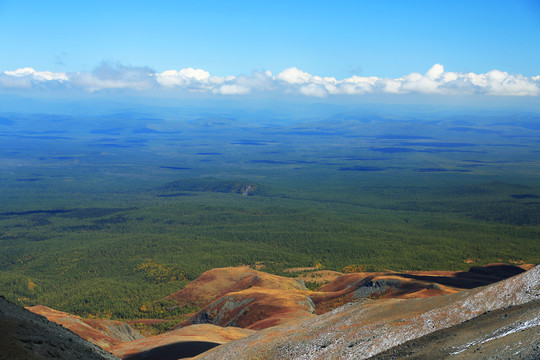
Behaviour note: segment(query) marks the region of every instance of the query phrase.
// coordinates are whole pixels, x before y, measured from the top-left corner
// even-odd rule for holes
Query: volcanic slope
[[[112,360],[118,358],[74,334],[67,329],[25,309],[15,305],[0,296],[0,359],[11,360],[23,359],[28,360],[42,360],[49,359],[72,360],[78,359],[85,360]]]
[[[114,354],[123,359],[135,360],[136,359],[148,359],[154,356],[163,360],[169,353],[173,359],[178,359],[197,355],[210,348],[253,334],[256,331],[252,330],[230,327],[223,327],[207,324],[201,324],[199,325],[194,325],[167,332],[159,335],[120,344],[109,350]]]
[[[196,358],[205,360],[234,358],[243,359],[364,359],[414,339],[457,325],[474,318],[483,313],[528,303],[540,299],[540,265],[531,270],[491,285],[463,291],[445,296],[411,299],[394,299],[372,300],[365,299],[345,305],[323,315],[301,319],[263,330],[242,339],[215,348]]]
[[[223,326],[235,326],[257,330],[264,329],[304,317],[312,317],[316,314],[323,314],[348,302],[364,299],[421,298],[451,294],[459,291],[493,283],[525,271],[522,267],[502,264],[495,264],[483,267],[473,267],[469,272],[448,272],[442,271],[420,272],[391,272],[342,274],[328,284],[314,291],[308,291],[302,282],[295,279],[278,276],[251,269],[245,266],[214,269],[206,272],[183,289],[169,296],[163,300],[174,300],[179,306],[200,305],[203,309],[180,325],[187,326],[194,324],[208,323]]]
[[[190,319],[180,325],[185,326],[208,323],[221,326],[233,326],[259,330],[305,316],[312,316],[315,311],[313,303],[305,294],[308,292],[303,282],[295,279],[282,277],[262,272],[244,266],[213,269],[206,272],[180,291],[171,295],[163,300],[173,299],[179,306],[192,305],[203,305],[202,309]]]
[[[445,359],[449,358],[457,360],[474,359],[540,359],[540,299],[523,304],[482,314],[477,317],[458,325],[445,329],[436,331],[420,338],[412,340],[370,358],[374,360],[388,360],[405,358],[410,359]]]
[[[195,356],[211,348],[246,336],[256,332],[253,330],[230,327],[222,327],[209,324],[194,325],[167,332],[160,335],[145,338],[130,326],[122,322],[104,319],[83,319],[77,316],[43,306],[37,305],[26,309],[36,314],[44,316],[49,320],[63,326],[85,339],[123,359],[135,360],[140,359],[158,359],[163,360],[167,358],[176,359]]]
[[[231,292],[235,292],[254,287],[282,290],[306,290],[303,282],[290,278],[286,278],[251,269],[246,266],[240,266],[238,267],[215,268],[205,272],[183,289],[175,293],[168,296],[164,300],[170,299],[174,300],[180,306],[205,304]]]
[[[346,302],[365,299],[420,298],[454,293],[466,288],[492,283],[532,268],[526,264],[520,267],[502,264],[495,264],[484,267],[473,267],[469,272],[450,272],[446,271],[363,273],[344,274],[332,272],[333,281],[315,291],[307,291],[303,283],[297,279],[277,276],[251,269],[246,266],[216,269],[206,272],[182,290],[167,297],[181,306],[199,304],[204,308],[178,329],[156,336],[145,338],[128,325],[118,321],[94,319],[83,319],[77,316],[38,305],[28,309],[66,327],[80,336],[124,359],[174,359],[194,356],[219,345],[253,334],[253,330],[230,327],[233,323],[254,329],[266,328],[291,321],[298,322],[300,318],[315,317],[314,312],[322,314]],[[306,273],[305,269],[291,269],[295,272],[300,270],[305,277],[319,279],[321,271],[315,268],[313,273]],[[227,327],[216,326],[208,323],[216,323]],[[191,325],[198,322],[205,324]]]
[[[114,346],[125,342],[144,338],[140,333],[129,325],[118,321],[102,319],[83,319],[77,316],[53,309],[41,305],[37,305],[32,307],[27,307],[28,310],[39,315],[45,316],[48,320],[64,326],[84,339],[106,350],[110,349]]]

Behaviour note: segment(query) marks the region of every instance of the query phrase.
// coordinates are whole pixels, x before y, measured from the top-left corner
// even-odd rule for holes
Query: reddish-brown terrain
[[[397,299],[422,298],[452,294],[465,289],[469,289],[494,283],[518,274],[533,267],[529,264],[520,266],[501,264],[492,264],[484,267],[473,267],[467,272],[433,271],[389,272],[344,274],[333,281],[319,288],[310,296],[316,306],[317,314],[322,314],[349,302],[361,299]]]
[[[209,323],[216,324],[222,326],[237,326],[257,330],[281,324],[291,320],[306,316],[312,316],[315,311],[313,303],[307,295],[307,290],[282,290],[260,287],[253,287],[241,291],[228,293],[214,301],[205,307],[189,320],[183,323],[182,326],[187,326],[192,324]]]
[[[133,358],[139,354],[144,353],[156,348],[162,348],[170,345],[195,342],[216,344],[222,344],[248,336],[256,331],[241,328],[229,327],[225,328],[208,324],[200,324],[186,327],[164,333],[164,334],[120,344],[108,350],[122,359],[127,358]],[[177,358],[180,358],[180,353]]]
[[[338,359],[364,359],[390,349],[407,341],[420,338],[436,331],[458,325],[487,312],[494,311],[524,304],[538,306],[540,295],[540,265],[526,272],[494,284],[468,290],[445,296],[410,299],[390,299],[372,300],[364,298],[343,306],[323,315],[302,319],[260,331],[247,337],[211,350],[197,357],[204,360],[225,359]],[[535,346],[540,342],[538,330],[540,324],[534,316],[537,312],[533,310],[531,318],[527,318],[526,328],[518,322],[513,325],[508,332],[502,332],[499,336],[509,335],[519,331],[533,328],[532,337],[522,347],[534,352]],[[496,268],[489,272],[489,276],[495,276],[502,268]]]
[[[205,272],[183,289],[165,298],[164,300],[173,299],[179,306],[207,304],[226,294],[243,290],[254,287],[281,290],[305,290],[305,286],[302,282],[292,278],[287,278],[251,269],[245,266],[212,269]]]
[[[467,272],[430,271],[424,272],[389,272],[341,274],[333,271],[334,280],[314,291],[307,290],[302,282],[296,279],[272,275],[245,267],[234,267],[214,269],[204,273],[182,290],[166,298],[175,300],[179,306],[198,304],[202,306],[202,310],[180,325],[187,326],[192,324],[209,323],[221,326],[235,326],[259,330],[285,323],[293,319],[325,313],[349,302],[364,299],[392,299],[421,298],[452,294],[462,290],[490,284],[525,271],[527,265],[522,267],[502,264],[495,264],[483,267],[473,267]],[[321,270],[312,269],[317,272]]]
[[[206,272],[179,292],[172,294],[164,300],[172,299],[180,306],[200,304],[202,309],[190,319],[180,325],[185,326],[195,324],[208,323],[223,326],[234,326],[248,328],[257,330],[282,323],[303,316],[310,316],[314,311],[313,303],[306,296],[307,290],[303,282],[298,280],[274,275],[255,270],[244,266],[213,269]]]
[[[118,321],[102,319],[83,319],[77,316],[43,306],[37,305],[26,309],[36,314],[44,316],[50,321],[54,322],[63,326],[70,330],[84,339],[99,346],[105,350],[109,350],[114,346],[125,342],[143,338],[143,336],[129,325]]]
[[[30,310],[68,328],[78,335],[126,360],[149,359],[174,359],[191,357],[218,346],[215,350],[208,351],[209,359],[229,358],[238,350],[241,358],[250,359],[296,358],[301,359],[362,358],[370,356],[404,342],[476,317],[479,313],[517,304],[531,294],[538,297],[539,267],[519,276],[533,265],[494,264],[483,267],[473,267],[467,272],[451,272],[447,271],[358,273],[344,274],[336,272],[323,273],[332,281],[314,291],[308,291],[301,280],[269,274],[245,266],[214,269],[206,272],[183,289],[164,299],[172,300],[179,306],[200,306],[201,310],[173,330],[160,335],[144,338],[127,324],[109,320],[85,319],[42,306],[33,306]],[[306,279],[322,278],[323,269],[292,269]],[[524,292],[517,284],[528,284]],[[500,281],[515,275],[503,285]],[[494,299],[501,294],[506,294],[503,299]],[[497,283],[486,288],[480,287]]]

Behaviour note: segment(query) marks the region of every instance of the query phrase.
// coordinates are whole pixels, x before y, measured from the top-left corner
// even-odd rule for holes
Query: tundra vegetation
[[[92,118],[48,115],[2,115],[10,121],[0,122],[0,187],[0,289],[3,296],[22,305],[40,304],[85,317],[104,317],[118,319],[178,319],[196,308],[175,308],[160,299],[179,290],[203,272],[212,268],[244,264],[261,267],[263,271],[286,276],[295,276],[284,269],[295,267],[315,267],[346,272],[383,270],[467,270],[470,266],[498,262],[540,263],[540,128],[538,119],[527,114],[495,117],[434,115],[430,118],[390,119],[357,115],[292,123],[274,119],[246,121],[228,118],[191,119],[187,115],[154,117],[119,114]]]

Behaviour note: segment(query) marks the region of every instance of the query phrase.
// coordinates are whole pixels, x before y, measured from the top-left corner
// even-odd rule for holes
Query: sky
[[[392,0],[370,1],[217,1],[211,0],[179,1],[46,1],[0,0],[0,94],[63,96],[75,94],[82,97],[98,94],[117,96],[138,94],[143,96],[184,97],[199,94],[211,96],[296,96],[314,98],[348,97],[352,101],[371,94],[381,97],[405,94],[452,96],[468,95],[529,97],[531,101],[538,101],[540,94],[540,0],[445,1]]]

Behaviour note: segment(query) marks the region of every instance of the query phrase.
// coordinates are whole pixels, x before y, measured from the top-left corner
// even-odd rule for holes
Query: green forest
[[[325,269],[340,270],[349,265],[358,264],[369,270],[465,270],[472,265],[500,262],[539,262],[540,212],[540,189],[499,182],[449,188],[385,187],[377,190],[371,187],[351,189],[347,192],[304,192],[256,184],[264,195],[245,196],[228,190],[229,181],[212,180],[213,189],[208,188],[208,179],[202,179],[200,190],[186,189],[177,184],[131,193],[111,194],[107,198],[80,204],[76,207],[50,206],[21,211],[2,211],[0,220],[3,255],[0,261],[0,286],[8,298],[23,305],[41,304],[87,317],[108,317],[117,319],[160,318],[189,312],[194,309],[177,309],[171,314],[159,300],[180,289],[203,272],[216,267],[265,264],[264,271],[287,276],[286,268],[322,264]],[[55,201],[61,205],[61,195]]]
[[[4,166],[0,178],[0,294],[24,306],[40,304],[85,317],[121,319],[179,319],[197,309],[172,307],[161,299],[179,290],[206,270],[218,267],[245,265],[264,265],[263,271],[292,277],[286,268],[319,266],[332,270],[361,268],[370,271],[387,270],[466,270],[472,266],[493,263],[540,263],[540,196],[538,142],[540,130],[527,118],[514,120],[485,118],[468,122],[462,118],[426,120],[334,119],[307,124],[225,124],[226,120],[188,121],[135,118],[124,115],[92,119],[34,115],[15,118],[1,127],[0,160]],[[161,132],[148,129],[148,121],[160,128]]]

